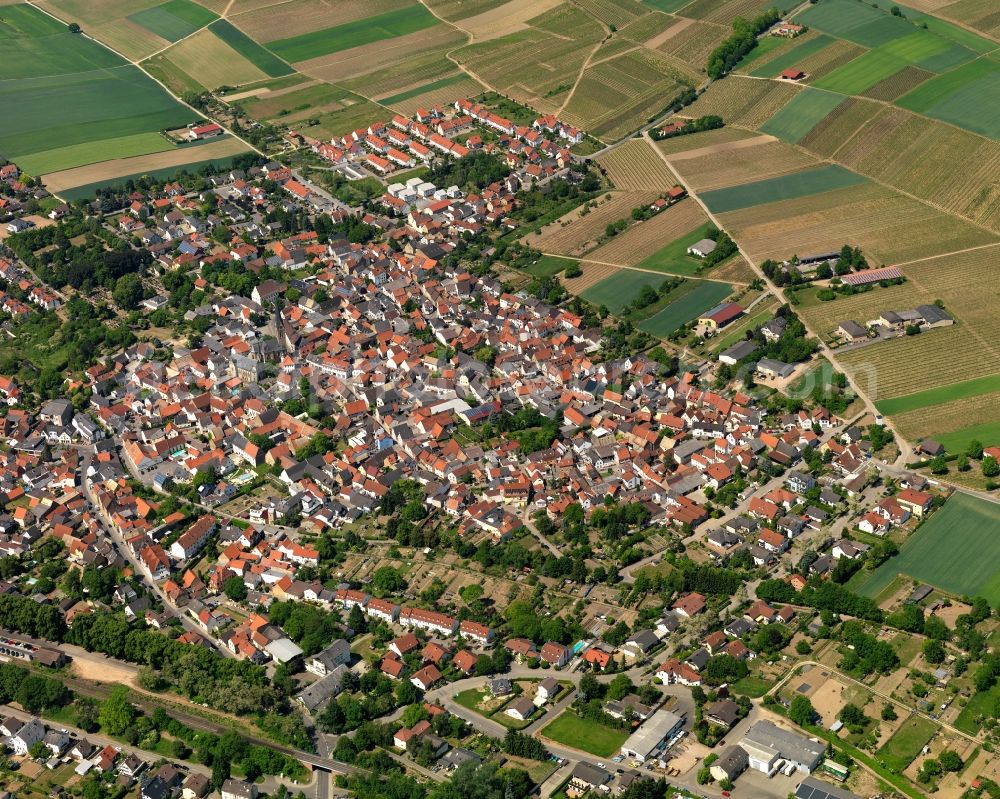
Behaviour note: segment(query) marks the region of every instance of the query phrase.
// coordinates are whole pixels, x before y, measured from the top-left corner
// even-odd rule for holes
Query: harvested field
[[[265,43],[279,38],[284,39],[331,28],[358,20],[397,10],[412,5],[412,0],[337,0],[333,3],[313,0],[288,0],[279,3],[272,0],[268,4],[258,3],[256,9],[244,8],[247,4],[239,1],[227,17],[230,21],[254,40]]]
[[[884,108],[878,103],[857,98],[848,98],[812,128],[797,144],[824,157],[833,157],[860,129]]]
[[[695,24],[694,20],[683,18],[677,20],[662,14],[650,14],[662,29],[643,41],[641,37],[636,35],[635,29],[631,26],[621,31],[621,36],[633,39],[633,41],[641,41],[648,48],[657,49],[691,25]]]
[[[598,157],[596,161],[606,172],[608,178],[618,190],[647,190],[664,191],[676,185],[676,177],[645,139],[630,139],[611,151]]]
[[[46,175],[45,180],[46,186],[54,192],[111,179],[121,175],[126,175],[170,167],[181,167],[189,163],[235,155],[247,151],[247,146],[237,139],[228,137],[194,147],[177,148],[159,153],[134,157],[114,159]]]
[[[950,253],[969,247],[990,243],[997,238],[985,231],[876,184],[866,184],[817,194],[804,199],[786,200],[727,213],[720,220],[756,263],[768,258],[783,260],[794,254],[838,250],[846,241],[861,247],[869,258],[882,263],[894,263],[937,254]]]
[[[509,0],[496,7],[485,10],[479,14],[462,19],[460,28],[470,34],[475,42],[481,42],[501,37],[530,27],[529,21],[561,5],[564,0]]]
[[[288,64],[263,47],[234,26],[228,20],[220,19],[211,24],[209,28],[217,37],[270,77],[275,78],[288,76],[294,74],[294,69]]]
[[[505,4],[506,0],[430,0],[427,4],[436,14],[450,21],[463,20]]]
[[[140,60],[151,54],[169,46],[170,42],[131,20],[124,17],[118,20],[94,26],[88,26],[87,30],[90,35],[131,59]]]
[[[837,154],[837,160],[855,170],[934,203],[948,211],[960,214],[1000,232],[1000,186],[996,181],[1000,163],[1000,144],[937,122],[914,115],[902,109],[886,108],[861,129]],[[963,169],[954,169],[957,163],[963,164]]]
[[[74,21],[89,27],[123,18],[130,14],[159,5],[164,0],[39,0],[38,5],[55,16],[67,21]]]
[[[691,199],[686,199],[661,212],[651,219],[633,226],[590,253],[588,257],[594,261],[605,262],[627,266],[645,266],[644,261],[662,249],[665,243],[672,241],[695,229],[699,229],[707,223],[708,219],[701,207]]]
[[[463,42],[466,36],[446,24],[439,24],[422,31],[353,48],[297,64],[298,71],[311,77],[333,82],[339,82],[347,78],[370,73],[417,56],[427,55],[435,49],[441,54]]]
[[[712,148],[719,148],[720,153],[726,149],[734,149],[740,146],[755,146],[765,140],[772,141],[775,137],[763,136],[737,128],[729,127],[724,127],[708,131],[685,135],[659,141],[654,144],[660,151],[676,160],[690,152],[695,153],[694,157],[704,154]]]
[[[167,59],[188,75],[196,76],[201,83],[209,88],[225,85],[239,85],[266,79],[268,75],[242,56],[219,38],[209,29],[205,29],[187,38],[170,48],[165,54]]]
[[[168,41],[175,42],[206,26],[217,18],[215,14],[191,0],[168,0],[162,4],[130,14],[129,19]]]
[[[716,150],[697,157],[690,157],[692,153],[684,153],[672,163],[687,183],[699,191],[736,185],[787,174],[817,165],[815,158],[783,142],[769,138],[754,146],[743,146],[722,151]]]
[[[722,81],[714,82],[685,112],[688,116],[695,117],[713,114],[721,116],[727,124],[756,128],[763,124],[804,88],[793,83],[758,80],[732,75]]]
[[[543,251],[564,255],[579,256],[596,246],[598,239],[603,236],[607,225],[620,219],[629,219],[632,208],[648,206],[659,194],[655,192],[613,192],[611,201],[601,201],[596,207],[581,215],[585,208],[577,209],[547,226],[542,232],[530,234],[522,240],[525,244]]]
[[[587,261],[581,261],[582,274],[578,277],[570,279],[560,278],[561,282],[568,291],[576,295],[582,295],[586,290],[611,276],[621,272],[627,271],[615,266],[607,264],[598,264]]]

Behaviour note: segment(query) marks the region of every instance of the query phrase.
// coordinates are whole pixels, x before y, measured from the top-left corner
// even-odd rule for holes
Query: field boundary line
[[[937,255],[927,256],[897,263],[895,266],[904,266],[947,257],[995,247],[1000,247],[1000,240],[992,243],[980,245]]]
[[[724,142],[714,145],[708,145],[690,150],[681,151],[677,153],[665,154],[668,161],[675,160],[683,161],[714,154],[753,147],[781,140],[770,134],[762,133],[757,136],[730,142]]]

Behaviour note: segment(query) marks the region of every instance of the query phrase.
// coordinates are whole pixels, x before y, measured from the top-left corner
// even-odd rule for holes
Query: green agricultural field
[[[732,285],[713,281],[699,281],[696,287],[655,315],[639,323],[638,328],[660,338],[665,338],[683,325],[697,318],[700,314],[716,305],[727,297],[732,291]]]
[[[609,727],[594,721],[580,717],[570,711],[564,711],[560,716],[541,730],[541,735],[564,745],[584,751],[600,757],[611,757],[629,737],[627,732]]]
[[[270,77],[281,77],[295,73],[294,69],[289,65],[247,36],[225,19],[218,19],[208,27],[216,36]]]
[[[178,103],[165,91],[135,67],[129,66],[115,69],[0,83],[0,104],[6,109],[4,124],[0,131],[0,154],[10,159],[67,146],[178,127],[193,121],[194,112]]]
[[[967,130],[1000,139],[1000,61],[987,57],[971,62],[943,75],[933,78],[897,100],[896,104],[909,110],[950,123]]]
[[[956,400],[1000,391],[1000,375],[990,375],[958,383],[940,386],[927,390],[879,401],[876,405],[879,411],[887,415],[893,415]]]
[[[750,73],[755,76],[774,78],[781,74],[785,69],[795,67],[806,59],[821,51],[835,41],[833,37],[824,34],[812,39],[797,44],[789,50]],[[787,41],[776,37],[768,37],[767,41],[775,41],[779,42]],[[760,48],[756,48],[751,52],[750,57]]]
[[[83,36],[70,33],[66,27],[51,17],[27,5],[0,6],[0,80],[7,81],[42,77],[50,75],[69,75],[80,72],[113,68],[123,66],[126,62],[106,48],[97,45]],[[11,105],[4,103],[4,130],[11,117]],[[15,110],[14,117],[21,116]]]
[[[175,42],[206,26],[218,18],[216,14],[190,0],[169,0],[163,4],[134,13],[127,18],[168,41]]]
[[[402,9],[368,17],[323,30],[285,39],[267,42],[268,49],[289,62],[299,62],[383,40],[417,32],[435,25],[439,21],[422,5],[417,3]]]
[[[776,50],[789,43],[787,39],[776,36],[765,36],[758,40],[757,45],[739,63],[739,70],[744,71],[756,61],[773,51]]]
[[[998,49],[997,43],[976,34],[971,31],[930,15],[901,6],[907,18],[927,26],[927,29],[941,37],[949,40],[971,50],[977,54],[983,54],[992,52]]]
[[[712,225],[706,224],[698,227],[681,237],[668,244],[636,265],[637,268],[655,270],[670,274],[689,276],[697,275],[702,262],[697,258],[687,254],[688,247],[705,237]]]
[[[902,546],[899,554],[884,563],[858,589],[866,596],[875,596],[899,574],[904,574],[955,595],[984,596],[993,606],[1000,602],[1000,505],[957,492],[911,535]]]
[[[851,95],[860,94],[882,80],[896,73],[908,65],[896,56],[886,52],[882,49],[870,51],[819,79],[812,86]]]
[[[760,128],[764,132],[791,142],[796,143],[806,136],[811,129],[845,100],[841,94],[810,88],[806,88],[793,97],[790,101]]]
[[[865,177],[835,164],[831,164],[742,185],[702,193],[700,197],[713,213],[724,213],[758,205],[799,198],[860,184],[868,181]]]
[[[623,308],[637,298],[642,288],[647,286],[657,289],[663,284],[666,276],[641,271],[622,269],[609,277],[585,289],[580,296],[597,306],[605,305],[614,315],[621,312]]]
[[[892,16],[887,9],[872,8],[868,3],[861,3],[856,0],[823,0],[823,2],[811,5],[803,12],[795,16],[796,22],[869,48],[877,47],[895,39],[912,33],[914,29],[911,23],[904,19]]]
[[[69,33],[65,26],[32,7],[4,5],[0,27],[0,79],[0,104],[4,109],[4,119],[0,131],[0,155],[16,162],[32,164],[31,171],[41,172],[66,162],[81,165],[119,156],[113,148],[117,142],[132,155],[136,148],[153,148],[153,139],[133,137],[185,125],[196,116],[138,69],[86,37]]]
[[[897,773],[902,772],[917,756],[934,734],[938,731],[938,727],[931,721],[916,715],[910,715],[883,746],[878,751],[878,757],[887,767]]]
[[[379,100],[381,104],[389,106],[411,99],[425,93],[448,87],[463,82],[469,78],[464,72],[459,74],[448,76],[413,88],[388,97],[384,97]]]
[[[95,163],[114,158],[123,158],[173,150],[176,145],[161,134],[151,132],[66,146],[18,157],[17,164],[27,173],[36,176]]]

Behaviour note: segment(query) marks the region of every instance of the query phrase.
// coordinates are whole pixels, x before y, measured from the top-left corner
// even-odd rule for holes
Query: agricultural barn
[[[706,257],[716,249],[717,243],[713,240],[707,238],[698,241],[689,247],[687,251],[688,254],[698,257]]]
[[[187,138],[193,141],[211,138],[222,135],[224,131],[222,127],[216,123],[207,124],[195,127],[188,131]]]
[[[779,77],[783,80],[797,81],[806,77],[806,73],[798,68],[790,68],[783,71]]]
[[[844,275],[841,279],[844,284],[856,287],[877,283],[884,280],[891,280],[903,277],[902,273],[898,267],[891,266],[881,268],[866,270],[860,272]]]
[[[739,305],[735,303],[723,303],[716,306],[707,312],[698,319],[698,324],[703,326],[709,331],[715,331],[721,329],[739,317],[744,313],[743,308]]]

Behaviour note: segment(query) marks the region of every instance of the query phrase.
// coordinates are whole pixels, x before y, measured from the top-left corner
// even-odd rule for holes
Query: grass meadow
[[[865,596],[875,596],[899,574],[904,574],[955,595],[983,596],[995,607],[1000,601],[1000,506],[962,493],[956,493],[909,537],[898,554],[881,565],[859,589]]]
[[[700,314],[718,304],[732,292],[732,287],[728,284],[711,281],[700,281],[693,289],[658,313],[643,321],[638,326],[644,331],[661,338],[665,338],[683,325],[697,319]]]

